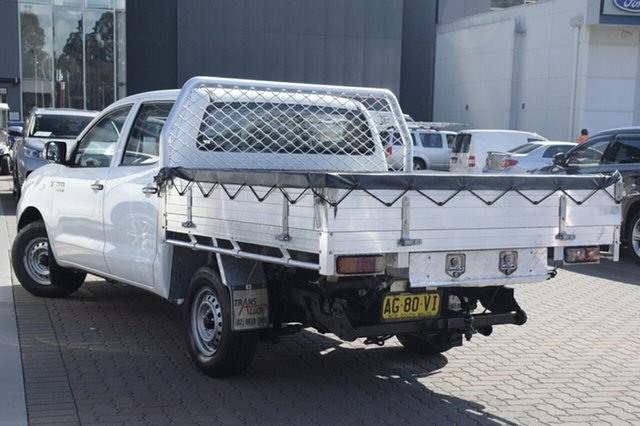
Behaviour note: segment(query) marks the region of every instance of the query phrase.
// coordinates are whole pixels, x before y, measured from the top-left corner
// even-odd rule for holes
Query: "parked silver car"
[[[67,153],[71,153],[75,146],[76,138],[98,113],[94,111],[88,111],[72,109],[61,109],[35,108],[31,112],[24,125],[22,134],[17,137],[13,149],[13,170],[14,192],[19,197],[22,184],[31,172],[47,163],[42,157],[42,151],[46,142],[55,140],[66,142],[67,146]]]
[[[411,134],[413,146],[413,170],[431,170],[448,171],[450,164],[450,154],[449,141],[453,132],[441,132],[424,126],[417,122],[407,122]],[[399,170],[403,168],[403,148],[399,134],[394,132],[384,131],[381,135],[382,142],[386,149],[387,155],[387,160],[390,169]]]
[[[483,173],[526,173],[538,168],[551,165],[556,154],[566,152],[577,144],[573,142],[547,141],[537,141],[524,144],[506,152],[489,151],[487,156],[486,163],[483,169]]]

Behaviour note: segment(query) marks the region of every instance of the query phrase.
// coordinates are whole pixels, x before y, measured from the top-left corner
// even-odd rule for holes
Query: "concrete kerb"
[[[7,210],[0,197],[0,378],[0,414],[0,425],[27,425],[27,419],[26,404],[22,364],[12,286],[12,277],[10,263],[10,235],[14,233],[15,219],[7,216]],[[0,194],[8,194],[10,190],[10,180],[3,178],[0,182]]]

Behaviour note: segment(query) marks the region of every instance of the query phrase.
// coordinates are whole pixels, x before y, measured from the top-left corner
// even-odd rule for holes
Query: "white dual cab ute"
[[[411,173],[412,139],[396,98],[388,90],[198,77],[187,82],[181,90],[145,93],[122,99],[104,110],[83,132],[69,156],[64,143],[48,142],[43,155],[51,163],[34,171],[26,181],[17,212],[18,234],[12,249],[13,267],[22,285],[35,296],[65,297],[80,287],[87,273],[142,288],[185,307],[183,324],[190,356],[204,373],[216,377],[233,375],[250,366],[259,337],[271,338],[310,327],[349,341],[365,337],[365,344],[381,344],[394,335],[409,350],[425,354],[442,353],[478,333],[488,336],[496,324],[524,324],[527,316],[515,299],[511,284],[539,282],[553,277],[559,264],[595,263],[604,255],[617,259],[620,217],[618,176],[508,176]],[[376,112],[390,116],[404,144],[405,171],[389,172],[385,150],[373,117]]]

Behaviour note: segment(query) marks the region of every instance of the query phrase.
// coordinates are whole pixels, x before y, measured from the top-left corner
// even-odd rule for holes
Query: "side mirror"
[[[19,137],[23,136],[23,127],[21,126],[11,126],[8,128],[8,132],[10,136]]]
[[[44,149],[44,154],[45,160],[51,163],[64,164],[66,161],[66,149],[67,147],[65,142],[57,141],[46,142]]]
[[[564,166],[565,164],[566,157],[565,153],[558,153],[554,155],[553,160],[553,164],[559,166]]]

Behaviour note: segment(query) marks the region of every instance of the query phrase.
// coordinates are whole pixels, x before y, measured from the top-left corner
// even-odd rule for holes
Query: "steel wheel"
[[[627,241],[628,251],[631,256],[636,262],[640,263],[640,211],[633,216],[633,217],[629,225],[627,235]]]
[[[189,355],[201,371],[212,377],[228,377],[244,371],[251,364],[257,348],[258,332],[254,330],[248,331],[232,331],[232,325],[233,317],[231,303],[230,291],[222,282],[217,272],[209,267],[202,267],[195,272],[185,293],[183,322]]]
[[[48,239],[43,237],[35,238],[29,242],[23,256],[23,262],[26,272],[32,280],[41,285],[51,285],[49,268],[50,264],[49,257],[49,246]]]
[[[18,232],[12,246],[12,263],[16,277],[25,289],[36,296],[49,297],[62,297],[71,294],[81,286],[86,276],[85,272],[59,266],[51,250],[44,221],[38,220],[27,225]]]
[[[221,307],[216,295],[211,289],[206,287],[201,289],[197,294],[191,309],[192,334],[192,338],[199,352],[206,356],[213,356],[219,349],[222,337],[223,325],[223,319]]]

